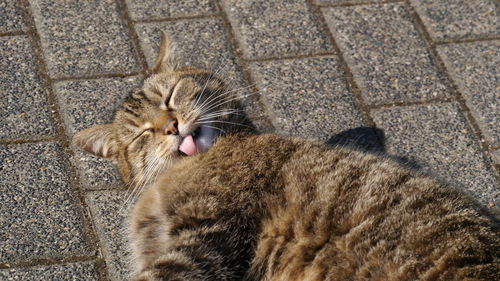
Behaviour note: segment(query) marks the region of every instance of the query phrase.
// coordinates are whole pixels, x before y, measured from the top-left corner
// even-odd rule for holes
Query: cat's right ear
[[[112,124],[107,124],[103,125],[97,125],[83,130],[74,135],[72,142],[75,145],[86,151],[103,158],[114,160],[117,150],[117,145],[114,139],[112,127]]]
[[[175,65],[172,52],[172,49],[169,37],[167,33],[166,32],[162,32],[163,36],[162,35],[162,40],[160,45],[158,57],[157,57],[155,65],[152,69],[152,73],[156,73],[172,71],[175,69]]]

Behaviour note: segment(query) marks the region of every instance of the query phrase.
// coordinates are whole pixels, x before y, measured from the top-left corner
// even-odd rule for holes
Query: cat
[[[76,134],[72,142],[86,151],[115,161],[125,182],[140,187],[140,196],[132,211],[130,227],[136,280],[244,280],[248,281],[345,280],[498,280],[500,273],[500,242],[498,220],[467,196],[453,188],[422,175],[385,157],[342,147],[333,147],[314,141],[265,134],[260,136],[247,126],[234,94],[222,80],[199,68],[177,66],[171,52],[168,36],[164,34],[156,64],[141,90],[131,95],[117,112],[113,123],[92,127]]]

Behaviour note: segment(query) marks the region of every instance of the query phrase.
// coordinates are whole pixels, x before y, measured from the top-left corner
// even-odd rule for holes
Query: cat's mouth
[[[199,152],[206,152],[213,144],[215,140],[218,136],[217,132],[215,129],[203,126],[200,126],[194,131],[190,134],[184,137],[181,141],[178,149],[180,153],[184,155],[189,156],[193,155]]]

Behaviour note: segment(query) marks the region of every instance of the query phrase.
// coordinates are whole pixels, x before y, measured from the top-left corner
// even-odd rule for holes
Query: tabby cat
[[[136,280],[264,280],[268,281],[327,280],[498,280],[500,273],[500,240],[497,220],[470,199],[454,189],[423,176],[386,158],[341,147],[332,148],[317,142],[271,135],[258,135],[239,131],[244,123],[233,93],[226,87],[224,82],[202,69],[176,66],[170,52],[168,36],[164,35],[156,65],[140,91],[131,95],[117,112],[113,124],[100,125],[81,131],[74,138],[74,143],[85,150],[116,161],[124,181],[140,189],[140,196],[133,210],[130,229]]]

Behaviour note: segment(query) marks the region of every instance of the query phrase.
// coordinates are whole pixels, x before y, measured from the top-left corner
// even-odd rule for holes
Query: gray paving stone
[[[355,4],[372,3],[385,2],[389,0],[313,0],[315,4],[320,5],[334,5],[351,4]]]
[[[67,161],[64,160],[61,147],[55,143],[30,143],[14,145],[0,146],[0,208],[0,238],[0,263],[29,259],[74,256],[94,255],[95,251],[90,244],[84,230],[83,217],[77,197],[68,179]]]
[[[406,7],[402,4],[385,4],[381,5],[366,5],[347,7],[323,8],[324,13],[327,23],[344,55],[347,63],[352,71],[365,99],[372,105],[390,103],[419,101],[446,97],[450,95],[436,66],[422,38],[414,27]]]
[[[438,1],[430,0],[409,0],[423,21],[431,37],[435,40],[458,39],[470,39],[487,36],[496,36],[500,35],[500,2],[493,0],[442,0]]]
[[[110,0],[96,1],[80,1],[32,0],[30,2],[34,17],[37,30],[39,34],[49,73],[53,78],[95,74],[139,71],[140,68],[127,31],[118,14],[115,1]]]
[[[67,134],[71,138],[76,132],[94,125],[108,123],[112,122],[116,110],[128,95],[142,86],[142,78],[138,76],[122,78],[107,78],[88,80],[80,80],[62,81],[54,83],[54,90]]]
[[[471,192],[477,199],[491,207],[500,204],[500,184],[494,175],[494,171],[483,159],[479,144],[474,138],[468,125],[457,104],[453,103],[441,103],[443,104],[421,105],[387,108],[371,111],[377,126],[385,130],[386,141],[389,153],[410,158],[423,168],[422,170]]]
[[[2,97],[0,100],[0,139],[13,139],[50,136],[55,133],[55,129],[49,108],[47,99],[46,92],[43,88],[43,83],[41,79],[31,45],[27,37],[24,36],[0,37],[0,86],[2,89]]]
[[[125,183],[123,182],[116,166],[112,161],[106,160],[75,148],[75,154],[72,159],[73,163],[77,168],[77,172],[84,188],[88,190],[104,189],[108,188],[125,187]]]
[[[171,41],[174,45],[174,54],[177,58],[180,64],[185,66],[192,65],[214,70],[222,74],[237,78],[237,63],[232,51],[228,43],[228,37],[224,29],[222,20],[215,18],[207,18],[203,19],[196,19],[151,23],[140,23],[135,25],[136,30],[139,37],[141,46],[146,58],[147,62],[151,68],[154,64],[157,56],[163,30],[168,33]]]
[[[345,82],[344,73],[339,66],[337,58],[333,56],[326,57],[251,63],[252,73],[277,129],[283,134],[326,140],[334,134],[347,129],[359,126],[363,126],[364,122],[353,95]]]
[[[481,129],[486,139],[494,146],[500,146],[500,44],[500,40],[495,41],[475,42],[458,44],[442,45],[437,47],[439,54],[443,59],[448,70],[463,96],[474,117]]]
[[[123,204],[126,200],[128,193],[123,190],[113,190],[111,191],[98,191],[90,192],[86,195],[87,201],[91,210],[94,220],[95,227],[99,237],[101,247],[108,269],[110,279],[114,281],[129,280],[130,270],[130,261],[127,235],[126,231],[127,221],[130,205]]]
[[[179,0],[175,1],[169,0],[148,0],[144,1],[132,0],[126,0],[128,10],[131,17],[134,20],[140,21],[141,20],[162,19],[174,17],[209,15],[214,14],[218,12],[215,2],[211,0],[203,0],[183,1]]]
[[[84,262],[82,263],[72,263],[59,265],[41,266],[0,270],[0,279],[6,281],[22,280],[39,281],[52,281],[71,280],[78,281],[83,280],[90,281],[99,280],[95,264],[92,262]]]
[[[259,58],[268,57],[285,56],[316,53],[320,52],[331,51],[331,47],[328,41],[317,22],[307,8],[305,1],[297,0],[271,0],[267,1],[249,0],[222,0],[224,9],[228,16],[232,26],[235,30],[235,34],[241,48],[246,58]]]
[[[493,160],[496,165],[500,165],[500,149],[496,149],[498,150],[491,151],[493,152],[491,153],[493,158]]]
[[[59,106],[61,115],[68,135],[70,139],[76,132],[94,125],[112,122],[116,110],[122,103],[126,96],[141,86],[142,78],[137,76],[132,77],[98,79],[92,80],[79,80],[58,82],[54,84],[54,89]],[[97,189],[113,187],[123,184],[118,173],[115,165],[110,161],[99,158],[75,148],[75,154],[72,160],[76,167],[81,181],[83,185],[86,189]]]
[[[266,131],[268,127],[266,116],[258,104],[257,100],[258,96],[252,92],[248,85],[243,78],[242,71],[238,65],[232,49],[228,43],[229,39],[223,27],[223,22],[219,19],[212,18],[208,19],[201,19],[183,20],[172,22],[137,24],[135,28],[140,39],[140,43],[146,57],[149,66],[153,65],[155,61],[161,40],[161,31],[166,31],[169,35],[171,40],[175,46],[174,53],[181,65],[192,65],[208,69],[214,71],[216,76],[224,78],[224,81],[233,89],[234,93],[241,97],[242,104],[246,112],[260,130]]]
[[[18,0],[0,0],[0,11],[2,11],[0,14],[0,32],[6,32],[19,31],[24,29],[24,18],[22,9]]]

